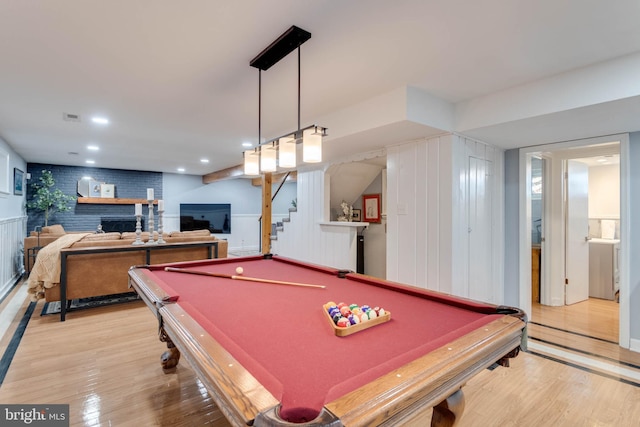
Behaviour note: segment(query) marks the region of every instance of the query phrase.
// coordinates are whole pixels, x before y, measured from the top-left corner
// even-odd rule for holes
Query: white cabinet
[[[589,296],[592,297],[613,300],[616,292],[619,288],[619,271],[618,264],[619,240],[596,239],[592,239],[589,244]]]

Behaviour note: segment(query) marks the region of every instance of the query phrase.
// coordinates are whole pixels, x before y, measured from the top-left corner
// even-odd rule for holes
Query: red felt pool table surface
[[[329,405],[385,376],[389,378],[397,370],[439,349],[453,354],[466,351],[451,345],[474,333],[487,340],[496,324],[510,330],[510,346],[517,342],[525,323],[499,313],[496,306],[448,296],[365,276],[350,273],[340,278],[339,270],[311,265],[284,258],[255,256],[170,264],[174,267],[236,276],[236,266],[244,269],[242,276],[326,286],[321,288],[291,286],[165,271],[166,264],[132,271],[132,282],[142,282],[153,287],[154,307],[177,306],[200,327],[281,404],[277,414],[285,420],[298,422],[313,418]],[[336,336],[323,311],[323,305],[330,301],[382,307],[392,314],[389,321],[344,337]],[[500,348],[504,353],[484,364],[489,365],[513,349]],[[145,292],[134,283],[134,287],[140,294]]]

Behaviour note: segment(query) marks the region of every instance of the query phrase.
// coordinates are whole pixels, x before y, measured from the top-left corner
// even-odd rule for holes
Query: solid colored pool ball
[[[235,273],[239,275],[243,274],[243,268],[241,267],[237,267],[235,271],[237,272]]]

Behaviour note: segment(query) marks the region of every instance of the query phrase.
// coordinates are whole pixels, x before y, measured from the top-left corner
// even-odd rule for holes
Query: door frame
[[[629,134],[624,134],[613,135],[527,147],[519,149],[519,208],[520,214],[518,220],[520,238],[519,243],[519,306],[527,312],[531,313],[531,225],[531,178],[531,157],[542,152],[551,152],[583,147],[615,141],[619,141],[620,159],[620,231],[621,236],[620,247],[620,288],[619,345],[624,348],[630,348],[630,303],[629,292],[630,288],[629,279],[630,270],[629,257],[630,248],[629,235],[629,207],[630,197],[628,184],[629,180]],[[541,291],[547,290],[553,292],[553,286],[549,283],[548,271],[543,271]],[[543,259],[549,259],[548,249],[546,256],[543,245]],[[547,246],[551,243],[546,239]],[[552,221],[547,220],[547,226]],[[546,231],[550,232],[548,226]],[[559,235],[564,236],[564,232]]]

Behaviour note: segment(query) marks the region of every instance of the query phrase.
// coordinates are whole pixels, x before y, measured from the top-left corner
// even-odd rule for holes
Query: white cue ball
[[[235,271],[236,271],[236,274],[241,275],[243,272],[243,268],[241,267],[237,267]]]

